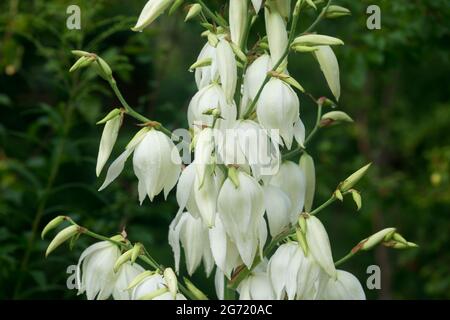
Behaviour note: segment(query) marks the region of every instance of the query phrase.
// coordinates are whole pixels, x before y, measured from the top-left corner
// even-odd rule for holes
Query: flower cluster
[[[303,87],[288,72],[288,56],[291,51],[313,53],[336,100],[340,97],[339,67],[331,46],[344,44],[339,39],[323,35],[303,33],[296,37],[296,27],[301,9],[316,8],[315,1],[297,0],[293,6],[290,0],[229,0],[228,21],[209,10],[202,1],[196,1],[189,9],[186,20],[200,16],[206,30],[202,34],[206,42],[192,67],[198,91],[191,99],[187,112],[190,140],[183,149],[183,158],[193,153],[193,161],[183,161],[175,142],[181,141],[161,125],[140,115],[124,102],[123,109],[115,109],[98,123],[105,124],[100,144],[96,171],[99,176],[112,151],[125,113],[143,121],[143,127],[128,144],[123,152],[108,168],[101,191],[119,176],[128,158],[133,154],[133,168],[138,181],[138,194],[141,205],[148,196],[151,201],[163,191],[165,199],[175,186],[179,210],[169,227],[169,243],[174,253],[175,271],[179,274],[181,255],[183,251],[188,274],[192,275],[202,263],[207,276],[215,270],[215,283],[218,298],[223,298],[229,288],[235,289],[241,299],[365,299],[364,291],[357,278],[345,271],[337,270],[326,229],[316,214],[331,203],[351,194],[359,210],[362,196],[353,188],[366,172],[369,165],[357,171],[341,183],[327,202],[313,210],[316,177],[313,157],[305,152],[307,142],[319,128],[336,123],[353,121],[343,111],[333,111],[322,115],[322,108],[334,103],[328,98],[315,99],[318,111],[317,124],[306,138],[300,111],[300,100],[295,89],[304,92]],[[86,292],[88,299],[105,299],[111,296],[116,299],[186,299],[179,291],[179,282],[171,268],[160,268],[140,243],[132,246],[122,235],[95,244],[85,250],[79,260],[77,271],[77,286],[80,293]],[[392,228],[388,228],[360,242],[344,260],[361,250],[367,250],[379,243],[398,248],[414,247]],[[168,9],[172,12],[184,1],[164,0],[148,0],[133,30],[141,31]],[[96,62],[100,73],[117,93],[118,89],[109,67],[104,60],[92,54],[76,51],[81,57],[72,69]],[[87,231],[74,223],[58,234],[49,246],[47,254],[67,239],[74,238]],[[258,40],[251,50],[247,49],[248,35],[253,24],[259,16],[264,16],[266,36]],[[330,0],[317,19],[345,12],[345,8],[330,5]],[[156,270],[146,271],[134,261],[139,257]],[[189,282],[188,290],[194,297],[203,298],[203,294]],[[60,223],[66,218],[56,218],[42,234]],[[299,163],[290,160],[300,154]],[[207,22],[207,15],[214,24]]]

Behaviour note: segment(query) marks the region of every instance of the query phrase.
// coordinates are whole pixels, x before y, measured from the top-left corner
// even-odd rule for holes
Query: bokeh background
[[[159,196],[153,204],[147,201],[140,207],[137,202],[136,181],[129,164],[119,179],[104,192],[96,192],[103,179],[95,178],[95,161],[102,128],[94,123],[119,103],[104,82],[90,70],[69,74],[68,70],[75,60],[69,50],[81,49],[98,53],[112,65],[120,86],[130,104],[142,113],[172,129],[186,126],[186,112],[189,99],[196,91],[193,75],[186,70],[194,61],[204,41],[199,36],[202,30],[194,23],[183,23],[183,10],[170,17],[165,16],[141,34],[129,31],[146,1],[93,0],[2,0],[0,4],[0,299],[81,298],[66,288],[66,266],[75,264],[82,250],[93,241],[82,236],[71,251],[65,245],[45,260],[44,253],[49,240],[40,240],[40,230],[55,215],[68,214],[81,224],[99,233],[111,236],[126,227],[130,240],[143,242],[151,253],[163,264],[172,265],[173,259],[167,240],[167,227],[178,209],[172,192],[167,202]],[[450,128],[450,29],[450,2],[446,0],[411,1],[405,0],[335,0],[335,4],[346,6],[353,12],[353,16],[322,22],[317,31],[344,39],[346,46],[335,50],[341,65],[342,96],[339,107],[355,119],[355,124],[324,129],[314,139],[309,151],[316,161],[318,180],[316,205],[327,199],[339,181],[367,162],[375,163],[368,176],[359,187],[363,196],[363,209],[357,213],[350,198],[342,204],[336,204],[320,214],[330,234],[335,259],[341,257],[360,240],[384,227],[396,226],[406,238],[421,245],[417,250],[395,251],[380,247],[373,251],[361,254],[343,266],[365,283],[367,265],[380,265],[382,273],[381,290],[366,290],[368,297],[374,299],[431,299],[450,298],[450,179]],[[296,54],[290,59],[290,71],[314,96],[331,95],[316,62],[308,54]],[[381,6],[382,30],[366,29],[366,9],[371,3]],[[66,7],[74,3],[81,7],[82,30],[66,29]],[[113,155],[117,155],[136,130],[135,120],[126,119]],[[302,95],[301,115],[310,130],[315,118],[314,105]],[[194,277],[194,282],[213,296],[211,284],[200,269]],[[305,29],[314,18],[314,12],[308,9],[301,17],[300,30]],[[224,1],[208,1],[218,10],[223,10]],[[263,35],[263,18],[255,27]]]

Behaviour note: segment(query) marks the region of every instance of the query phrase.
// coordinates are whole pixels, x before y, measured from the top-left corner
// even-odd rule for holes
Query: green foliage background
[[[48,241],[39,239],[40,230],[55,215],[68,214],[81,224],[102,234],[111,235],[125,227],[131,241],[141,241],[162,264],[173,264],[173,259],[167,241],[167,227],[178,209],[172,192],[167,203],[159,196],[154,203],[138,205],[135,180],[130,165],[117,181],[103,193],[96,192],[102,180],[95,177],[95,163],[101,130],[94,123],[118,103],[105,83],[89,70],[70,74],[68,70],[74,61],[69,50],[81,49],[98,53],[112,65],[120,86],[130,104],[150,118],[161,122],[171,129],[186,127],[185,114],[190,97],[195,93],[194,76],[187,71],[203,44],[199,36],[201,29],[193,23],[183,24],[183,11],[171,17],[164,16],[142,34],[129,31],[146,1],[78,0],[74,1],[6,0],[0,3],[0,299],[76,298],[76,292],[66,290],[67,266],[76,263],[80,252],[93,241],[82,237],[71,251],[67,247],[59,249],[46,260],[44,254]],[[378,264],[382,272],[382,290],[366,291],[369,298],[423,299],[450,298],[450,183],[449,179],[450,147],[449,139],[450,111],[449,87],[450,79],[450,3],[445,0],[414,1],[400,0],[336,0],[335,4],[346,6],[353,12],[353,16],[324,22],[318,27],[318,32],[341,37],[347,44],[335,50],[340,62],[343,92],[340,107],[355,119],[354,125],[332,127],[321,131],[308,151],[315,158],[318,177],[317,205],[325,200],[343,178],[367,162],[374,161],[369,177],[359,186],[363,196],[363,209],[357,214],[352,201],[334,205],[320,214],[330,234],[335,259],[341,257],[360,240],[383,227],[396,226],[406,238],[419,244],[419,250],[394,251],[381,247],[358,256],[343,266],[365,283],[367,265]],[[291,57],[290,71],[305,88],[316,96],[331,95],[312,56],[298,54]],[[366,29],[366,7],[371,4],[380,5],[382,12],[382,30]],[[82,30],[66,29],[66,7],[71,4],[80,5],[82,15]],[[127,118],[113,155],[117,155],[136,130],[135,121]],[[308,129],[312,127],[315,115],[314,106],[303,96],[301,100],[301,113]],[[194,277],[195,282],[214,297],[209,283],[200,269]],[[300,20],[301,31],[312,22],[315,13],[309,9]],[[223,10],[224,1],[210,1],[219,10]],[[259,20],[258,27],[262,31],[263,23]]]

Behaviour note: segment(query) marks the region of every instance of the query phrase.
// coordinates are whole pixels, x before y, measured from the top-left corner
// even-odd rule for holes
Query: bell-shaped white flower
[[[231,39],[238,47],[242,47],[245,30],[247,26],[248,6],[248,1],[236,0],[230,0],[229,9],[229,19]]]
[[[284,161],[280,166],[279,170],[270,180],[269,185],[275,186],[279,188],[286,194],[287,194],[290,200],[291,206],[289,211],[289,215],[291,223],[295,223],[297,220],[303,208],[304,204],[305,194],[306,190],[305,185],[305,176],[298,164],[291,161]]]
[[[271,70],[273,66],[271,58],[268,54],[264,54],[259,57],[252,63],[248,67],[244,76],[243,85],[243,96],[241,100],[240,116],[244,115],[247,111],[248,107],[255,98],[266,77],[267,73]]]
[[[206,66],[199,67],[195,69],[195,79],[197,87],[199,90],[209,85],[214,81],[218,80],[219,76],[217,65],[217,61],[216,48],[212,46],[207,42],[202,49],[196,61],[203,61],[208,59],[211,60],[211,64]]]
[[[127,290],[129,286],[133,279],[134,279],[140,274],[145,271],[139,264],[135,263],[131,264],[129,261],[121,266],[118,272],[114,287],[113,293],[112,293],[114,300],[131,300],[131,290]]]
[[[217,65],[221,83],[224,92],[228,103],[233,103],[233,98],[236,90],[237,78],[237,65],[234,53],[228,41],[222,38],[218,43],[216,52],[217,58]]]
[[[217,126],[220,128],[228,128],[232,126],[236,120],[237,112],[236,106],[233,102],[228,104],[224,91],[221,86],[216,83],[214,83],[203,88],[195,94],[190,103],[188,109],[188,123],[191,128],[195,126],[200,127],[206,126],[211,127],[214,119],[213,115],[204,114],[214,109],[219,111],[222,119],[217,119]]]
[[[186,208],[188,212],[190,212],[192,216],[196,217],[200,216],[199,210],[196,203],[193,190],[194,184],[196,177],[196,164],[192,163],[185,167],[180,176],[177,186],[176,197],[179,207],[178,216]]]
[[[290,216],[291,206],[291,201],[288,195],[278,187],[272,185],[268,185],[264,187],[264,202],[266,210],[267,218],[271,236],[274,237],[278,235],[289,226],[291,220]]]
[[[159,17],[173,2],[173,0],[149,0],[144,7],[140,15],[136,24],[132,29],[134,31],[141,31]]]
[[[177,150],[173,142],[162,132],[152,129],[146,134],[144,138],[137,146],[133,156],[133,165],[135,174],[139,181],[138,187],[139,195],[139,200],[141,204],[147,195],[153,202],[153,198],[163,190],[166,198],[171,189],[175,186],[181,171],[181,159]]]
[[[240,260],[239,252],[236,246],[230,239],[226,232],[226,231],[219,214],[216,218],[215,224],[213,228],[209,229],[209,235],[210,245],[211,251],[218,269],[222,275],[222,279],[224,274],[230,280],[232,271],[243,262]]]
[[[244,264],[250,267],[252,264],[257,250],[263,246],[265,242],[264,233],[267,238],[267,231],[263,217],[264,213],[264,193],[262,188],[254,178],[240,171],[236,174],[239,181],[239,187],[228,177],[225,181],[219,193],[218,202],[218,210],[223,223],[228,234],[237,247]]]
[[[365,300],[366,298],[365,293],[361,284],[357,278],[352,274],[348,272],[341,270],[337,270],[337,275],[336,279],[330,278],[329,279],[319,298],[326,300]]]
[[[306,239],[309,249],[309,251],[317,262],[331,278],[336,279],[336,270],[333,259],[332,254],[329,238],[327,233],[323,225],[319,219],[314,216],[310,215],[306,220]]]
[[[274,300],[275,296],[269,276],[266,272],[253,272],[245,279],[240,283],[237,289],[239,293],[239,300]]]
[[[290,150],[294,136],[294,125],[298,122],[300,105],[298,97],[292,88],[287,84],[281,80],[273,77],[265,86],[257,103],[257,109],[256,111],[259,122],[265,129],[278,129],[284,141],[284,145]]]
[[[217,199],[219,192],[219,188],[217,184],[216,177],[214,172],[212,172],[212,166],[208,166],[202,181],[200,179],[199,175],[197,174],[194,182],[193,191],[196,204],[199,212],[203,220],[208,227],[214,227],[217,210]]]
[[[85,292],[88,300],[92,300],[96,299],[100,300],[104,300],[110,297],[114,289],[116,279],[116,275],[113,270],[114,265],[120,254],[119,248],[114,244],[108,241],[103,241],[94,244],[85,249],[81,255],[77,264],[76,281],[79,295]]]
[[[117,139],[120,127],[122,123],[123,118],[124,117],[120,114],[106,122],[103,131],[99,147],[98,158],[97,156],[96,174],[98,178],[111,153]]]
[[[99,189],[100,192],[104,189],[120,175],[124,168],[125,163],[130,155],[131,155],[139,144],[145,137],[149,130],[148,128],[143,128],[136,134],[126,147],[124,152],[109,166],[104,183],[102,185]]]
[[[276,299],[284,299],[286,296],[289,300],[298,299],[312,299],[315,297],[316,287],[320,272],[320,267],[316,264],[311,255],[305,255],[303,251],[296,242],[290,242],[280,246],[270,260],[268,266],[268,271],[275,293]]]
[[[265,19],[266,31],[269,45],[270,53],[274,63],[278,62],[283,56],[287,48],[288,44],[288,37],[286,27],[286,22],[280,13],[276,5],[272,2],[268,2],[265,9]]]
[[[209,230],[203,222],[201,218],[195,218],[187,211],[176,216],[169,227],[169,243],[171,246],[174,253],[176,271],[179,272],[180,252],[180,242],[183,247],[186,261],[186,265],[189,275],[193,274],[203,260],[207,277],[210,274],[214,266],[214,262],[209,244]]]

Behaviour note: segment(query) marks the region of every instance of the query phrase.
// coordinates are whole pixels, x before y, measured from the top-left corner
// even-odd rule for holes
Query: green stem
[[[155,123],[153,126],[155,129],[162,132],[172,139],[172,138],[179,142],[183,141],[181,137],[174,135],[170,130],[166,128],[161,124],[153,121],[134,110],[126,101],[117,85],[116,79],[112,78],[108,81],[113,91],[125,109],[126,113],[136,119],[144,123]]]
[[[315,215],[321,211],[326,208],[337,200],[337,198],[333,195],[324,203],[309,213],[311,215]]]
[[[356,252],[352,252],[352,251],[347,254],[347,255],[340,259],[336,262],[335,261],[335,266],[337,267],[344,263],[351,258],[356,254]]]
[[[315,20],[302,34],[308,33],[312,31],[321,21],[323,18],[325,14],[332,2],[332,0],[329,0],[325,8],[323,8],[321,12],[317,17]]]
[[[203,12],[209,17],[218,25],[224,28],[228,28],[228,26],[222,23],[224,22],[216,16],[208,7],[202,0],[197,0],[197,3],[201,5],[202,7]]]

